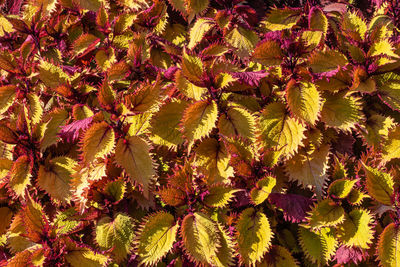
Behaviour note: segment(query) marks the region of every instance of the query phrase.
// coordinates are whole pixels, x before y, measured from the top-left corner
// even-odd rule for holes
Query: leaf
[[[344,131],[348,131],[356,125],[361,119],[361,108],[359,102],[353,97],[349,96],[345,97],[340,93],[333,95],[328,95],[323,105],[321,112],[321,121],[326,123],[327,126],[334,127],[340,129]]]
[[[75,169],[77,165],[77,162],[70,158],[66,157],[57,157],[52,159],[45,165],[40,165],[38,175],[38,180],[37,180],[39,187],[47,192],[55,201],[63,203],[68,203],[72,196],[70,183]]]
[[[357,41],[361,41],[364,40],[365,35],[367,31],[367,26],[365,21],[355,12],[346,12],[345,14],[344,12],[341,22],[341,28],[344,34],[349,37]]]
[[[390,117],[383,116],[379,114],[373,114],[368,117],[365,126],[367,131],[364,135],[368,144],[372,146],[377,147],[382,143],[382,156],[383,160],[388,161],[396,157],[397,149],[398,146],[396,144],[399,137],[397,137],[397,128],[391,130],[392,127],[394,127],[394,120]],[[387,136],[390,135],[390,138]]]
[[[8,228],[9,228],[13,217],[13,213],[11,209],[7,207],[1,207],[0,210],[0,219],[1,217],[0,224],[0,234],[2,235],[6,233]]]
[[[59,139],[58,134],[60,130],[60,126],[61,126],[65,123],[67,118],[68,118],[68,113],[66,110],[57,108],[49,113],[46,116],[49,121],[47,123],[40,146],[41,147],[41,151],[45,151],[45,149],[52,145],[56,143]]]
[[[233,187],[221,184],[212,184],[208,189],[208,193],[204,198],[203,202],[208,206],[216,208],[222,208],[227,206],[234,196],[235,192],[241,191],[238,189],[234,189]]]
[[[377,249],[377,253],[379,261],[381,266],[386,267],[398,266],[400,263],[400,246],[398,243],[399,237],[400,239],[399,232],[399,227],[394,224],[396,223],[391,223],[385,227],[384,231],[380,234]]]
[[[136,93],[125,96],[125,102],[127,106],[131,111],[135,112],[148,112],[152,110],[158,104],[160,92],[160,83],[158,80],[152,84],[147,84],[139,89],[134,92]]]
[[[251,190],[250,195],[252,201],[255,205],[259,205],[265,201],[268,197],[272,191],[276,184],[276,178],[272,176],[267,176],[257,181],[254,188]]]
[[[352,190],[354,186],[357,182],[359,180],[353,179],[355,180],[351,180],[344,178],[336,180],[335,181],[331,183],[327,191],[329,195],[334,196],[338,198],[345,198],[349,195]]]
[[[389,132],[386,143],[385,141],[382,148],[382,159],[385,161],[389,161],[395,158],[400,158],[400,127],[396,127],[395,129]],[[394,121],[390,120],[392,124],[393,122]],[[381,131],[378,133],[382,133]]]
[[[186,200],[186,193],[183,191],[177,188],[171,187],[164,187],[157,192],[157,194],[161,197],[162,201],[168,205],[173,206],[175,207],[184,205],[187,203]]]
[[[112,253],[118,263],[124,260],[132,248],[132,243],[135,235],[134,232],[134,224],[132,220],[128,215],[121,213],[117,213],[113,219],[107,216],[100,219],[97,224],[95,231],[95,239],[97,243],[102,250],[107,250],[112,249]]]
[[[260,81],[269,74],[263,71],[251,72],[243,71],[245,72],[232,72],[231,74],[233,78],[237,79],[240,83],[249,85],[253,87],[257,87],[260,85]]]
[[[285,194],[271,193],[269,196],[269,202],[274,205],[283,210],[285,220],[295,223],[301,222],[305,221],[306,213],[311,210],[312,200],[306,197],[301,195],[291,194]]]
[[[187,47],[192,50],[196,45],[200,43],[207,32],[211,30],[215,25],[215,23],[213,20],[206,18],[198,18],[193,26],[190,31],[189,38],[190,39],[189,43]]]
[[[27,107],[29,112],[29,118],[34,125],[38,124],[39,123],[41,119],[43,114],[43,110],[41,102],[39,96],[33,93],[28,93],[30,94],[27,94],[28,103]]]
[[[310,155],[304,152],[300,152],[291,159],[286,163],[286,170],[291,180],[295,180],[302,184],[305,187],[310,185],[314,187],[318,197],[322,196],[324,186],[326,182],[327,178],[326,172],[328,167],[330,145],[323,145],[318,149],[317,149]]]
[[[348,213],[345,217],[344,222],[336,227],[337,231],[337,235],[344,245],[349,246],[354,246],[359,247],[365,249],[369,249],[369,243],[372,243],[374,233],[372,224],[373,218],[369,211],[362,209],[355,209]]]
[[[8,144],[17,144],[18,142],[18,137],[16,133],[11,129],[7,126],[3,124],[0,124],[0,141],[1,141]]]
[[[7,85],[3,86],[0,86],[0,114],[2,114],[7,111],[10,106],[14,103],[16,94],[17,87],[14,85]]]
[[[113,89],[109,82],[105,81],[104,81],[101,86],[98,93],[98,100],[100,104],[104,106],[113,105],[115,100],[116,100],[116,93]]]
[[[321,109],[322,103],[319,92],[314,84],[307,82],[302,82],[297,84],[294,82],[289,82],[286,89],[287,93],[287,100],[289,108],[294,115],[303,120],[313,125],[314,125],[318,118],[319,113]]]
[[[78,0],[79,4],[82,9],[86,9],[95,12],[97,12],[101,6],[102,2],[104,4],[103,0]]]
[[[10,179],[9,180],[8,185],[18,197],[26,198],[25,197],[25,190],[27,186],[31,184],[30,179],[32,175],[31,176],[32,168],[32,164],[30,160],[27,155],[22,155],[15,161],[9,174]]]
[[[317,203],[309,213],[309,225],[314,231],[322,228],[323,227],[330,227],[335,226],[342,222],[343,222],[345,216],[344,209],[340,206],[338,206],[335,202],[328,198]]]
[[[238,249],[240,257],[240,262],[246,266],[250,265],[254,265],[261,260],[263,256],[268,250],[270,246],[273,235],[272,230],[271,232],[270,224],[265,214],[259,211],[258,212],[253,208],[246,208],[241,214],[238,220],[236,227],[236,237],[238,244]]]
[[[394,184],[393,177],[388,173],[386,173],[375,168],[370,167],[364,164],[363,165],[366,175],[365,185],[369,195],[379,202],[385,205],[392,206],[392,196],[394,193]]]
[[[303,31],[301,35],[300,40],[306,45],[307,49],[308,50],[312,50],[316,48],[321,42],[323,39],[323,33],[320,31]]]
[[[110,82],[112,81],[124,79],[128,75],[129,71],[129,65],[124,61],[119,61],[121,62],[114,63],[107,71],[107,77]]]
[[[178,229],[178,225],[175,221],[174,217],[170,214],[166,212],[162,211],[155,214],[150,215],[146,218],[142,224],[142,226],[137,234],[138,238],[137,243],[137,252],[141,264],[150,265],[155,265],[171,250],[176,238],[176,233]]]
[[[383,101],[384,101],[386,105],[393,109],[400,110],[400,80],[388,80],[388,81],[384,83],[378,87],[378,94]]]
[[[262,26],[260,26],[270,31],[278,31],[292,28],[299,20],[301,16],[300,11],[299,9],[287,8],[281,9],[273,8],[267,16],[266,19],[261,22]]]
[[[222,267],[229,266],[233,266],[234,262],[234,244],[232,238],[222,226],[218,223],[217,222],[218,233],[220,242],[220,246],[218,249],[217,256],[215,259],[215,263],[214,261],[215,266]]]
[[[208,185],[211,185],[217,183],[227,183],[229,177],[232,177],[234,174],[233,168],[229,165],[230,156],[223,142],[218,141],[214,138],[207,138],[201,142],[199,146],[196,148],[195,153],[194,165],[197,166],[199,172],[203,173],[205,176],[205,180]]]
[[[393,52],[394,48],[391,43],[387,40],[380,40],[380,41],[373,43],[369,49],[367,55],[368,57],[381,56],[386,56],[390,57],[399,58],[399,57],[394,51]]]
[[[355,265],[360,264],[360,263],[368,258],[368,253],[365,251],[357,247],[351,247],[343,246],[343,245],[337,249],[335,258],[336,258],[338,264],[348,264],[351,260]]]
[[[237,53],[236,54],[240,57],[248,57],[251,53],[258,42],[259,40],[257,34],[252,31],[245,29],[241,27],[235,27],[224,36],[224,40],[230,45],[234,48],[235,48]]]
[[[204,69],[203,63],[201,59],[199,57],[188,54],[184,51],[182,58],[181,66],[182,70],[182,74],[190,81],[197,82],[201,82]]]
[[[86,54],[95,49],[100,40],[101,39],[91,34],[84,34],[74,41],[73,46],[74,51],[76,55],[82,54]]]
[[[209,0],[185,0],[186,6],[186,10],[190,17],[191,18],[197,15],[201,14],[206,10],[209,5]],[[176,2],[176,1],[177,0],[173,1]],[[190,22],[190,19],[189,20]]]
[[[253,141],[255,132],[255,119],[246,109],[238,107],[229,107],[219,118],[218,123],[218,127],[221,134],[227,137],[233,137],[238,136],[243,138],[247,138]]]
[[[259,121],[259,127],[260,131],[259,138],[265,148],[272,148],[278,151],[282,150],[282,154],[286,157],[288,157],[296,152],[298,148],[302,143],[304,136],[305,127],[287,114],[284,105],[279,102],[275,102],[266,106],[262,112]]]
[[[85,165],[89,165],[91,163],[96,159],[100,157],[103,157],[112,152],[115,144],[115,135],[114,131],[107,123],[103,121],[103,122],[94,123],[84,134],[81,148],[82,154],[82,160]]]
[[[181,228],[181,232],[184,248],[190,259],[195,262],[199,264],[208,265],[215,265],[215,259],[217,256],[218,249],[221,245],[217,227],[215,223],[209,218],[205,214],[198,212],[194,212],[196,213],[186,215],[182,222]]]
[[[67,240],[66,245],[67,243],[67,252],[64,257],[69,264],[73,267],[100,267],[105,266],[109,259],[104,255],[97,253],[86,247],[76,245],[73,240]]]
[[[301,247],[307,258],[316,264],[321,266],[326,265],[334,253],[337,245],[333,232],[330,228],[322,228],[320,232],[317,233],[303,227],[299,227],[299,239]]]
[[[203,95],[208,91],[205,87],[200,87],[192,83],[185,78],[180,70],[177,70],[175,74],[175,79],[176,87],[178,88],[179,92],[183,94],[185,96],[191,99],[198,100],[196,101],[201,100]]]
[[[285,247],[277,245],[273,245],[269,251],[265,256],[263,260],[258,266],[263,267],[289,267],[289,266],[293,267],[297,267],[299,266],[297,262],[293,256],[291,254]]]
[[[137,182],[143,186],[143,194],[147,199],[149,195],[149,187],[153,180],[155,175],[154,164],[150,154],[150,147],[148,143],[143,139],[137,136],[131,136],[126,139],[119,139],[115,150],[115,162],[120,166],[125,169],[126,172],[131,179],[132,183]]]
[[[313,30],[317,30],[321,31],[325,34],[327,33],[328,27],[328,20],[323,11],[318,7],[315,7],[315,6],[311,8],[308,19],[309,24],[309,28]]]
[[[338,71],[339,66],[340,67],[344,67],[348,62],[345,56],[341,53],[335,50],[332,50],[328,49],[324,51],[318,50],[311,54],[309,58],[309,63],[312,70],[312,72],[322,74],[332,72],[333,74]]]
[[[278,42],[273,40],[265,40],[258,44],[254,50],[253,54],[252,55],[252,59],[256,62],[257,62],[266,66],[280,65],[282,63],[283,57],[283,52]]]
[[[179,130],[179,126],[184,110],[187,108],[188,104],[186,101],[180,100],[176,100],[167,103],[161,107],[157,113],[153,117],[151,121],[151,134],[150,139],[156,144],[160,145],[164,145],[170,148],[175,148],[184,142],[181,132]]]
[[[218,116],[218,112],[217,105],[214,101],[202,100],[189,105],[185,110],[183,116],[181,125],[184,136],[191,142],[204,137],[208,135],[215,126]]]
[[[25,232],[26,236],[32,241],[37,243],[41,241],[44,230],[45,225],[48,223],[45,217],[44,212],[42,206],[38,203],[34,201],[29,197],[27,199],[26,205],[24,205],[21,211],[21,216],[22,222],[25,228]]]
[[[93,120],[93,116],[80,120],[77,120],[67,125],[61,127],[61,129],[59,133],[59,136],[66,141],[72,143],[79,139],[79,134],[83,131],[84,131],[89,127]]]
[[[45,61],[41,61],[39,65],[39,77],[46,86],[50,88],[55,88],[62,85],[68,84],[70,79],[68,75],[59,67],[51,63]]]

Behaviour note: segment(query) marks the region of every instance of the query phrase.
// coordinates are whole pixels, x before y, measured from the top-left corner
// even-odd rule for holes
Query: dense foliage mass
[[[322,3],[318,1],[168,0],[1,0],[0,6],[0,163],[0,266],[238,266],[400,266],[400,91],[400,4],[396,1],[364,1],[341,4]]]

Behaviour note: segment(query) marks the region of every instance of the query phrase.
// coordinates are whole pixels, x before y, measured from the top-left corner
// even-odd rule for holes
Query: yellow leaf
[[[25,190],[30,183],[31,174],[32,166],[28,156],[24,155],[18,158],[14,163],[12,168],[10,171],[10,179],[8,185],[14,192],[17,196],[24,198],[25,198]]]
[[[103,157],[112,152],[115,144],[115,136],[114,131],[107,123],[103,121],[104,122],[95,123],[84,133],[82,145],[81,149],[82,153],[82,160],[85,165],[89,165],[91,163],[96,159],[100,157]]]
[[[131,136],[126,139],[119,139],[115,151],[115,160],[118,165],[125,169],[126,172],[131,179],[132,182],[137,182],[143,186],[143,193],[145,197],[149,197],[149,187],[154,179],[155,174],[154,165],[153,161],[150,154],[150,147],[148,143],[140,137],[136,136]]]

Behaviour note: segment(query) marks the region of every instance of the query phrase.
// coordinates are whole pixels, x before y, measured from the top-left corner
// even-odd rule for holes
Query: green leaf
[[[192,50],[196,45],[200,43],[207,32],[212,29],[215,25],[215,21],[212,20],[208,18],[198,18],[190,31],[190,35],[189,37],[190,41],[187,47]]]
[[[330,184],[329,188],[328,189],[328,194],[331,195],[332,195],[338,198],[346,198],[350,193],[354,186],[357,182],[359,180],[350,180],[345,178],[341,178],[343,179],[336,180]]]
[[[317,50],[309,56],[309,63],[311,68],[314,73],[322,73],[337,70],[339,66],[340,67],[344,67],[348,62],[345,56],[341,53],[335,50],[328,49],[326,50]]]
[[[247,57],[250,55],[254,48],[257,43],[258,43],[259,39],[256,33],[250,30],[245,29],[241,27],[235,27],[224,36],[224,40],[230,45],[234,48],[236,49],[236,54],[240,57]]]
[[[203,202],[207,205],[211,207],[220,208],[227,206],[234,196],[236,192],[240,191],[239,189],[235,189],[230,186],[222,184],[213,184],[208,188],[208,192],[209,192],[204,198]]]
[[[175,221],[174,217],[170,214],[166,212],[162,211],[155,214],[149,215],[144,221],[137,235],[138,236],[137,243],[137,252],[141,264],[150,265],[155,265],[171,250],[176,238],[176,233],[178,229],[178,225]]]
[[[287,114],[284,104],[278,102],[272,103],[266,106],[262,112],[259,121],[259,125],[260,133],[259,138],[266,149],[272,148],[278,151],[282,150],[283,155],[287,157],[295,153],[302,142],[304,135],[305,127]]]
[[[135,235],[134,232],[134,225],[132,219],[128,215],[121,213],[117,213],[113,219],[107,216],[100,219],[96,225],[95,234],[96,234],[95,239],[97,243],[102,250],[107,250],[112,249],[112,253],[117,261],[119,262],[126,258],[127,254],[129,253],[132,248],[132,243]]]
[[[366,188],[370,196],[382,204],[390,206],[392,203],[392,196],[394,193],[394,182],[392,176],[388,173],[386,173],[375,168],[370,167],[364,164],[363,165],[366,175]]]
[[[66,261],[73,267],[100,267],[105,266],[108,261],[109,261],[108,257],[99,253],[96,253],[90,249],[85,247],[78,246],[71,240],[66,240],[67,247],[67,251],[65,255]]]
[[[184,248],[190,259],[194,261],[199,264],[208,265],[214,265],[216,262],[216,260],[218,249],[221,245],[217,227],[215,223],[206,215],[199,212],[195,212],[194,214],[190,214],[186,215],[182,222],[181,228],[181,232],[183,241]]]
[[[381,234],[380,234],[378,243],[377,252],[378,258],[380,261],[381,266],[386,267],[400,266],[400,245],[398,241],[400,237],[399,227],[394,224],[396,223],[392,223],[387,226]]]
[[[242,212],[239,218],[236,226],[237,234],[236,238],[238,243],[238,249],[240,257],[240,262],[246,266],[250,265],[254,265],[261,260],[263,256],[268,250],[270,246],[273,235],[270,227],[270,223],[264,213],[257,211],[253,208],[248,208]]]
[[[287,100],[289,108],[294,115],[303,120],[313,125],[314,125],[318,118],[319,113],[321,109],[322,103],[319,93],[315,85],[309,82],[302,82],[297,84],[294,82],[290,82],[287,87]]]
[[[218,249],[217,256],[215,259],[215,263],[214,261],[215,266],[220,267],[233,266],[234,262],[234,256],[235,252],[234,247],[234,243],[232,237],[227,233],[228,231],[223,228],[219,223],[217,223],[218,233],[220,242],[220,246]]]
[[[282,63],[283,57],[283,52],[278,42],[273,40],[265,40],[267,41],[263,41],[256,46],[252,55],[252,60],[259,63],[267,66],[278,65]]]
[[[354,246],[359,247],[365,249],[369,249],[369,243],[372,243],[374,236],[373,226],[371,225],[373,222],[373,218],[371,214],[367,210],[363,209],[357,209],[353,210],[345,216],[345,219],[342,224],[341,224],[336,227],[337,231],[337,235],[344,245],[349,246]]]
[[[108,183],[107,184],[105,187],[105,193],[106,193],[112,197],[115,201],[119,201],[122,200],[126,191],[126,185],[124,181],[125,180],[120,179],[120,180],[113,181]]]
[[[44,165],[40,165],[39,169],[37,182],[40,188],[44,190],[57,202],[66,203],[70,200],[72,195],[70,183],[74,172],[77,165],[77,162],[70,158],[66,157],[57,157],[52,159]]]
[[[204,137],[208,135],[215,126],[218,116],[218,112],[217,105],[214,101],[202,100],[189,105],[185,110],[183,116],[181,125],[183,129],[183,135],[191,142]]]
[[[131,179],[132,183],[137,182],[143,186],[143,194],[147,199],[149,195],[149,187],[153,180],[155,175],[154,164],[150,154],[150,146],[145,140],[140,137],[136,136],[132,136],[125,139],[119,139],[115,150],[115,162],[120,166],[125,169],[126,172]]]
[[[344,97],[342,93],[331,95],[327,95],[321,111],[321,121],[324,122],[328,126],[337,128],[344,131],[350,131],[361,119],[361,109],[360,104],[356,98],[350,96]]]
[[[299,227],[299,239],[301,247],[307,258],[317,265],[321,266],[326,265],[335,252],[337,244],[333,231],[329,228],[323,228],[318,232],[313,232],[308,229],[303,227]]]
[[[342,222],[343,222],[345,213],[343,208],[335,203],[331,199],[327,198],[317,203],[309,213],[310,215],[308,219],[309,221],[309,226],[314,230],[318,230],[324,227],[328,227],[335,226]]]
[[[271,10],[269,14],[267,15],[266,19],[261,22],[262,26],[260,26],[270,31],[278,31],[292,28],[299,20],[301,16],[301,12],[300,9],[293,9],[291,8],[277,9],[276,8]]]
[[[256,205],[258,205],[264,202],[272,191],[276,184],[276,178],[272,176],[267,176],[257,181],[254,188],[251,190],[250,195],[252,202]]]
[[[297,181],[305,187],[310,186],[314,186],[318,197],[322,197],[324,185],[325,185],[327,178],[326,172],[328,167],[330,145],[323,145],[316,149],[313,153],[309,154],[304,151],[302,151],[297,154],[291,159],[286,163],[286,169],[290,179]]]
[[[115,135],[114,131],[107,123],[103,121],[104,122],[99,122],[94,124],[84,133],[82,145],[81,149],[82,151],[82,157],[84,165],[88,165],[98,158],[103,157],[112,152],[114,148],[115,144]]]
[[[207,8],[209,4],[209,0],[185,0],[186,6],[186,10],[189,15],[189,21],[194,17],[197,15],[202,14]],[[173,1],[176,2],[176,1],[177,0]]]
[[[151,121],[151,134],[150,139],[156,144],[160,145],[164,145],[170,148],[175,148],[184,142],[181,132],[179,130],[179,124],[183,114],[184,110],[187,108],[188,104],[186,101],[180,100],[179,99],[174,101],[169,102],[162,106],[158,112],[154,115]]]

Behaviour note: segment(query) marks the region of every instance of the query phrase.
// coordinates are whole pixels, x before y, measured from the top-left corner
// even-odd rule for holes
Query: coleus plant
[[[18,0],[1,2],[0,29],[0,266],[368,266],[400,266],[400,196],[399,191],[400,163],[400,76],[399,7],[396,1],[365,1],[365,10],[359,10],[351,3],[331,3],[315,1],[304,1],[148,0]]]

